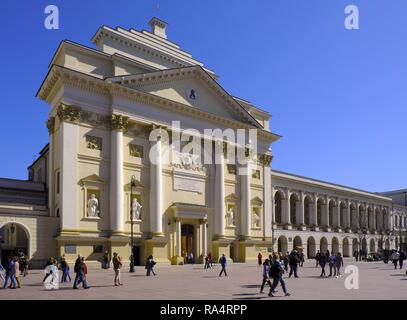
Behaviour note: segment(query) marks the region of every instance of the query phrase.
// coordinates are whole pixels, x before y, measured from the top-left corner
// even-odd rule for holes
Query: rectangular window
[[[93,253],[103,253],[103,245],[93,245]]]
[[[143,158],[143,146],[134,144],[130,144],[129,147],[129,152],[130,156],[139,158]]]
[[[64,249],[65,253],[68,254],[76,254],[77,252],[76,244],[65,244]]]
[[[102,150],[102,139],[103,138],[94,136],[88,135],[86,135],[86,146],[88,149],[97,150]]]

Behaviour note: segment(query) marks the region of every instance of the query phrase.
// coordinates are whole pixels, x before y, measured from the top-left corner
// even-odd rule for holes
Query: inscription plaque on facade
[[[198,180],[191,178],[186,177],[174,176],[173,183],[174,181],[174,190],[181,190],[200,193],[203,193],[204,189],[204,185],[203,181]]]

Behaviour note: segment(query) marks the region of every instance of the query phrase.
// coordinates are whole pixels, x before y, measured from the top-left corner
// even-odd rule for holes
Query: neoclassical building
[[[49,65],[48,72],[36,95],[50,106],[49,117],[46,123],[49,133],[49,142],[29,169],[29,181],[0,179],[0,232],[2,257],[18,248],[25,251],[33,262],[41,263],[46,257],[64,255],[71,261],[81,252],[89,262],[101,261],[104,251],[117,252],[128,260],[131,253],[131,237],[133,233],[133,252],[137,264],[142,264],[150,253],[161,263],[180,264],[187,252],[192,252],[197,262],[209,251],[217,258],[224,254],[234,261],[245,262],[256,259],[259,251],[266,255],[273,251],[288,251],[296,247],[302,248],[308,257],[313,257],[317,250],[341,251],[347,257],[360,247],[374,252],[381,248],[392,248],[401,244],[406,227],[407,207],[396,199],[399,193],[374,193],[272,170],[272,144],[281,137],[272,132],[269,125],[270,114],[245,100],[231,95],[218,83],[218,75],[166,37],[166,22],[154,18],[150,21],[151,31],[118,28],[100,27],[92,38],[95,49],[69,41],[62,41]],[[233,132],[237,137],[239,129],[256,133],[255,148],[248,136],[247,143],[214,138],[205,131]],[[207,163],[193,156],[188,148],[192,144],[202,146],[214,161]],[[230,149],[250,157],[245,163],[231,160],[227,155]],[[179,149],[172,150],[177,140]]]

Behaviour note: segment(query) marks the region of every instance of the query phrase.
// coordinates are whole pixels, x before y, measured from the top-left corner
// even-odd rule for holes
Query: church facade
[[[223,253],[233,261],[244,262],[255,260],[259,252],[266,256],[273,251],[285,252],[297,248],[303,250],[307,257],[314,257],[317,250],[341,251],[346,257],[361,248],[369,252],[395,247],[402,243],[407,222],[407,207],[389,195],[369,192],[272,170],[272,144],[281,137],[272,132],[269,126],[270,114],[242,99],[232,96],[218,84],[218,75],[167,38],[165,22],[155,18],[150,21],[151,31],[101,27],[92,38],[96,50],[70,41],[62,41],[49,66],[48,72],[36,95],[51,106],[47,123],[49,142],[29,169],[29,181],[0,179],[0,232],[2,251],[7,252],[20,248],[34,261],[40,262],[50,256],[66,256],[71,262],[79,252],[89,261],[101,261],[104,252],[117,252],[128,260],[132,251],[136,264],[142,264],[147,256],[152,255],[161,263],[181,264],[190,252],[199,263],[209,251],[217,260]],[[201,150],[200,157],[193,152],[195,148]],[[245,161],[235,161],[239,154]],[[244,139],[236,139],[242,131]]]

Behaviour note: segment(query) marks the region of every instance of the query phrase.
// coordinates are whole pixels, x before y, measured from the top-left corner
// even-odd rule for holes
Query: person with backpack
[[[293,250],[289,256],[289,264],[290,268],[289,277],[290,279],[292,275],[294,272],[294,277],[297,278],[298,278],[298,274],[297,273],[299,261],[300,260],[298,254],[296,250]]]
[[[332,272],[334,269],[334,276],[336,276],[336,257],[334,253],[333,253],[329,256],[328,260],[329,268],[330,272],[328,276],[328,277],[332,277]]]
[[[284,270],[279,260],[278,254],[274,254],[273,256],[273,260],[270,268],[269,275],[273,280],[272,286],[268,295],[271,297],[274,297],[273,293],[277,287],[279,283],[280,283],[283,289],[285,296],[290,296],[290,293],[287,292],[287,290],[285,282],[283,278]]]
[[[319,263],[321,267],[321,273],[320,277],[326,276],[325,269],[326,264],[327,262],[327,258],[325,254],[323,253],[322,252],[319,260]]]
[[[225,275],[226,278],[227,276],[226,268],[227,262],[227,260],[225,255],[223,253],[222,256],[219,260],[219,264],[220,263],[222,268],[220,273],[219,276],[220,277],[221,277],[223,272]]]
[[[121,283],[120,270],[121,269],[123,264],[122,263],[121,258],[116,252],[114,253],[113,254],[113,259],[112,259],[114,270],[115,276],[114,280],[114,284],[115,286],[119,286],[124,285]]]
[[[151,271],[155,277],[156,275],[156,274],[153,269],[156,263],[153,259],[153,257],[154,256],[150,255],[147,260],[146,262],[146,266],[145,267],[147,270],[146,276],[150,276]]]
[[[272,288],[272,284],[271,283],[269,274],[270,272],[271,264],[269,259],[265,259],[264,263],[263,264],[263,278],[261,286],[260,293],[264,293],[263,290],[266,283],[269,285],[270,289]]]

